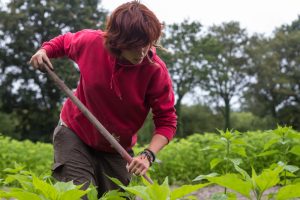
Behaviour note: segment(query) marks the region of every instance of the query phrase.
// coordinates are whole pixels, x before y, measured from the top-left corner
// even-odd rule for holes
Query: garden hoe
[[[45,68],[50,77],[52,78],[55,83],[71,100],[79,109],[85,116],[96,128],[106,139],[119,154],[129,163],[132,161],[132,158],[128,153],[117,141],[107,130],[97,119],[86,107],[73,93],[66,85],[56,74],[54,71],[52,71],[46,64]],[[146,175],[144,175],[144,178],[151,184],[153,184],[153,181]]]

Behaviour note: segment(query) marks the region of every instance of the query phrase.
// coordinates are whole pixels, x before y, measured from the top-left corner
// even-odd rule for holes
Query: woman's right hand
[[[40,70],[40,71],[45,73],[46,71],[45,67],[48,66],[51,70],[55,70],[54,69],[50,61],[50,60],[47,55],[46,51],[44,49],[40,49],[32,56],[29,62],[34,68]]]

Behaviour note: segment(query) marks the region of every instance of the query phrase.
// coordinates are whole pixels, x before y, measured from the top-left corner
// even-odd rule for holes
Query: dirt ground
[[[224,192],[224,188],[219,186],[208,186],[210,187],[203,188],[197,191],[198,192],[191,193],[196,196],[197,196],[197,199],[200,200],[210,200],[212,194],[220,192]],[[272,193],[277,191],[277,188],[275,187],[265,191],[263,198],[261,199],[263,200],[267,200],[268,198],[268,194]],[[242,200],[247,200],[249,199],[237,193],[237,199]],[[228,190],[228,192],[233,192],[230,190]],[[254,198],[251,199],[255,199],[254,196],[250,195]]]

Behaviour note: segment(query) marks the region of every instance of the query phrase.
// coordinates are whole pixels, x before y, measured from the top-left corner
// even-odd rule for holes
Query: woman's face
[[[148,46],[133,49],[129,49],[123,50],[121,52],[121,58],[125,59],[135,65],[141,63],[147,54],[150,48],[150,45],[146,45]]]

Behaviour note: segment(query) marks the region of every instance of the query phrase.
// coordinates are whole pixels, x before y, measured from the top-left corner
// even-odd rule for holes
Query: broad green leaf
[[[238,158],[232,158],[234,159],[229,159],[233,164],[238,166],[243,162],[242,159]]]
[[[89,187],[90,190],[87,194],[88,200],[98,200],[98,193],[96,187],[91,184]]]
[[[14,182],[12,181],[17,181],[21,184],[22,188],[28,191],[33,191],[33,186],[32,181],[30,176],[27,176],[19,174],[15,174],[13,175],[8,175],[5,180],[4,183],[7,184]]]
[[[59,194],[59,193],[54,186],[51,185],[46,182],[39,179],[35,176],[33,176],[33,182],[32,180],[33,186],[34,186],[36,190],[40,191],[42,195],[48,199],[57,199],[57,198]]]
[[[290,153],[292,153],[298,156],[300,156],[300,145],[295,145],[295,147],[294,145],[290,151]]]
[[[227,131],[226,131],[225,135],[222,135],[228,140],[230,140],[233,136],[233,134],[231,132]]]
[[[288,185],[283,187],[279,189],[278,194],[277,192],[276,200],[283,200],[295,198],[300,197],[300,192],[299,187],[300,189],[300,183],[296,183],[298,184]]]
[[[282,172],[281,172],[280,176],[283,177],[283,176],[290,177],[298,177],[296,175],[288,171],[284,171]]]
[[[278,139],[279,138],[275,138],[270,140],[266,143],[265,142],[264,149],[262,150],[266,151],[268,149],[274,144],[279,142]]]
[[[216,173],[211,173],[207,175],[200,175],[194,179],[192,180],[195,181],[200,181],[208,178],[209,177],[214,177],[219,175]]]
[[[296,132],[290,132],[287,137],[293,139],[300,139],[300,133]]]
[[[143,199],[144,200],[151,200],[151,199],[148,193],[147,192],[147,187],[143,186],[134,186],[130,187],[122,186],[120,187],[122,188],[126,191],[131,193]]]
[[[232,144],[241,145],[247,145],[247,144],[244,139],[238,138],[236,138],[232,140]]]
[[[273,163],[270,167],[270,169],[273,169],[277,167],[278,166],[282,166],[283,168],[286,164],[282,161],[278,161],[277,164]]]
[[[247,157],[246,151],[244,147],[233,146],[232,149],[233,152],[244,157]]]
[[[64,192],[78,188],[80,188],[82,185],[77,186],[73,184],[73,181],[68,181],[70,182],[57,182],[54,184],[54,188],[60,192]]]
[[[206,147],[201,149],[198,151],[203,151],[212,150],[214,148],[210,147]]]
[[[268,150],[270,151],[265,151],[257,155],[257,157],[267,156],[271,155],[276,154],[280,151],[276,150]]]
[[[226,137],[221,137],[220,139],[225,145],[228,141],[228,139],[224,138]]]
[[[279,141],[280,144],[284,145],[290,142],[288,141],[290,140],[288,140],[284,138],[280,138]]]
[[[151,199],[161,200],[165,200],[169,198],[171,192],[168,183],[168,179],[166,178],[162,185],[155,183],[147,187],[146,191],[149,195]]]
[[[11,198],[9,197],[14,198],[20,200],[41,200],[41,199],[37,194],[25,191],[14,191],[12,192],[8,192],[6,198]]]
[[[186,195],[198,190],[202,188],[208,186],[206,185],[210,185],[210,183],[205,183],[205,184],[189,185],[184,185],[178,188],[174,189],[171,193],[171,200],[175,200],[182,197],[186,196]]]
[[[25,168],[24,166],[18,165],[16,162],[15,164],[15,168],[7,168],[2,171],[10,173],[15,174],[19,172]]]
[[[284,169],[292,173],[293,173],[299,170],[299,167],[297,166],[291,165],[287,165],[283,167],[285,168]]]
[[[255,180],[257,177],[256,171],[255,170],[253,166],[252,167],[252,177],[251,178],[252,182],[251,180],[254,189],[257,190],[259,189],[257,189],[257,185],[255,181]]]
[[[289,135],[287,134],[293,131],[291,126],[285,126],[283,127],[278,125],[277,129],[273,130],[273,132],[281,137],[283,137],[287,135]]]
[[[120,192],[117,190],[112,190],[108,192],[103,195],[99,200],[126,200],[125,195],[126,197],[126,193],[122,192]],[[98,200],[97,198],[94,200]],[[94,199],[90,199],[88,200],[92,200]]]
[[[124,185],[121,181],[116,178],[111,177],[107,176],[109,179],[117,185],[120,186],[124,186]]]
[[[263,171],[258,177],[256,174],[252,174],[253,181],[254,181],[256,186],[259,188],[260,192],[263,192],[268,189],[274,186],[278,183],[279,183],[280,179],[279,174],[283,171],[283,167],[282,166],[278,166],[278,167],[272,170],[271,169],[267,169],[263,170]]]
[[[72,190],[69,190],[61,194],[60,198],[58,199],[63,200],[80,200],[81,198],[82,197],[89,192],[89,190],[85,190],[76,189]]]
[[[248,173],[237,165],[234,165],[235,169],[241,174],[246,181],[251,182],[251,179]]]
[[[215,144],[210,146],[211,148],[211,149],[220,151],[220,150],[224,149],[224,144]]]
[[[220,163],[224,160],[219,158],[214,158],[210,163],[210,168],[213,169]]]
[[[207,178],[210,182],[215,183],[222,186],[233,190],[238,192],[243,195],[249,198],[250,197],[251,183],[241,180],[237,175],[238,174],[225,174],[225,175],[217,177],[211,177]]]

